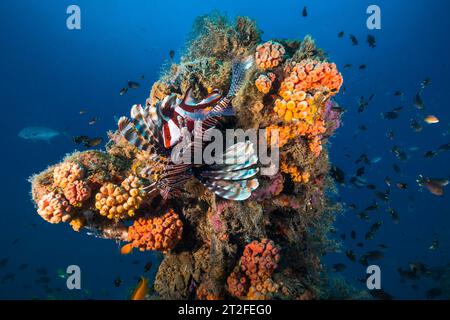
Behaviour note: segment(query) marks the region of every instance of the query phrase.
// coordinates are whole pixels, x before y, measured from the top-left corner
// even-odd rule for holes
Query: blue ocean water
[[[64,225],[49,225],[38,216],[30,199],[28,177],[61,160],[65,155],[77,148],[69,136],[84,135],[106,137],[106,131],[116,128],[114,118],[128,113],[133,103],[144,103],[152,84],[158,77],[162,66],[169,64],[169,51],[173,49],[178,60],[195,17],[218,10],[232,18],[242,14],[256,20],[265,38],[301,38],[310,33],[343,73],[346,90],[335,98],[346,110],[344,124],[331,141],[330,156],[333,163],[345,171],[348,179],[359,166],[353,162],[364,152],[371,159],[382,157],[381,161],[366,168],[366,179],[381,191],[386,191],[385,176],[409,184],[407,191],[391,187],[391,204],[384,204],[371,190],[354,188],[349,185],[339,187],[339,195],[344,202],[362,209],[377,201],[380,206],[368,222],[358,219],[355,211],[349,210],[338,216],[336,239],[344,232],[343,250],[352,249],[358,255],[377,248],[380,243],[388,246],[383,260],[375,262],[381,267],[383,289],[399,299],[424,299],[425,291],[437,285],[429,280],[417,281],[417,289],[411,288],[412,282],[402,283],[396,269],[418,260],[429,266],[441,266],[450,262],[449,195],[438,197],[420,188],[415,181],[418,175],[448,178],[450,153],[442,153],[432,159],[424,158],[423,153],[449,141],[450,112],[446,109],[449,98],[450,68],[448,61],[449,2],[445,0],[421,1],[376,1],[382,11],[382,30],[366,29],[366,9],[373,1],[266,1],[224,1],[80,0],[74,1],[29,0],[25,1],[0,1],[1,76],[0,99],[4,129],[0,138],[3,148],[0,160],[2,171],[0,237],[2,245],[0,272],[0,299],[64,298],[125,299],[143,271],[144,264],[151,260],[156,264],[157,257],[149,253],[120,257],[116,244],[72,232]],[[332,253],[324,259],[330,266],[341,261],[347,265],[341,276],[360,289],[365,288],[357,279],[365,276],[365,267],[348,261],[342,253]],[[25,140],[18,137],[19,130],[29,126],[45,126],[64,133],[48,143]],[[80,265],[82,272],[82,291],[68,291],[63,278],[58,277],[58,270],[73,264]],[[414,133],[409,126],[409,119],[434,113],[441,121],[433,126],[424,124],[423,132]],[[81,8],[82,30],[68,30],[66,8],[74,3]],[[413,106],[413,98],[424,79],[430,77],[432,82],[423,92],[426,109],[421,114]],[[375,221],[384,221],[380,231],[361,248],[355,246]],[[399,162],[390,151],[394,144],[406,149],[417,147],[417,151],[408,151],[409,160]],[[143,75],[140,88],[120,97],[119,90],[130,80],[138,80]],[[400,106],[404,107],[397,120],[384,120],[379,114]],[[357,113],[359,96],[370,97],[373,93],[375,97],[363,113]],[[389,206],[400,212],[400,224],[394,224],[386,211]],[[377,48],[370,48],[365,40],[368,34],[376,36]],[[428,250],[434,238],[439,240],[438,250]],[[352,46],[349,33],[359,38],[359,46]],[[389,140],[385,134],[390,130],[395,131],[395,141]],[[119,276],[124,283],[116,289],[113,282]],[[395,163],[401,166],[401,174],[395,173],[392,168]],[[356,230],[357,240],[350,239],[350,230]],[[308,17],[302,17],[303,6],[308,8]],[[94,117],[99,117],[95,125],[87,124]],[[404,92],[403,97],[393,96],[397,90]],[[342,30],[346,33],[342,39],[336,35]],[[357,69],[360,64],[368,65],[365,70]],[[362,125],[367,126],[366,132],[357,129]],[[344,64],[352,64],[351,68],[344,70]],[[155,273],[155,266],[148,276]]]

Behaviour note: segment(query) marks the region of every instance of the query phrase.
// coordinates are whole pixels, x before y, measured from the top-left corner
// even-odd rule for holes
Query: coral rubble
[[[121,118],[118,131],[108,133],[110,138],[105,151],[76,152],[57,164],[32,177],[32,195],[40,217],[51,223],[67,222],[76,231],[87,229],[97,237],[128,242],[136,249],[161,251],[165,254],[155,279],[153,294],[165,299],[226,299],[312,299],[324,297],[321,257],[336,246],[328,237],[338,205],[331,202],[326,192],[333,187],[329,174],[327,140],[340,125],[340,114],[333,98],[339,91],[343,80],[335,65],[328,60],[309,35],[303,40],[263,40],[256,24],[248,18],[240,17],[233,24],[220,15],[198,17],[181,61],[167,68],[153,85],[145,106],[136,105],[131,109],[132,120]],[[186,167],[170,164],[168,154],[164,149],[177,143],[178,127],[168,123],[162,146],[149,143],[156,135],[147,126],[159,124],[158,112],[168,118],[169,111],[192,108],[194,102],[197,107],[219,101],[232,105],[233,116],[217,113],[213,126],[223,131],[230,128],[251,129],[265,129],[270,142],[274,138],[280,149],[280,171],[272,176],[261,176],[245,183],[228,181],[239,174],[220,171],[202,171],[197,167]],[[236,79],[236,60],[247,61]],[[240,198],[228,192],[236,188],[246,196]],[[256,175],[257,169],[248,169],[243,175]],[[211,176],[223,182],[204,183]],[[180,118],[173,117],[169,121],[177,122]]]

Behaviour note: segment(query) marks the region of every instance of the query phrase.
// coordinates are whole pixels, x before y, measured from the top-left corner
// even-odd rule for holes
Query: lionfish
[[[179,144],[184,142],[182,138],[184,130],[196,136],[204,137],[218,124],[222,116],[234,115],[234,111],[231,102],[241,88],[248,70],[253,65],[253,58],[249,57],[241,61],[237,60],[233,61],[231,84],[228,92],[225,96],[218,89],[214,90],[204,99],[199,102],[195,101],[192,96],[192,89],[188,89],[182,101],[174,94],[167,96],[153,106],[134,105],[131,110],[130,119],[126,117],[121,117],[118,122],[119,132],[128,142],[147,154],[149,159],[149,165],[142,169],[140,175],[152,182],[145,188],[148,193],[159,192],[164,199],[173,198],[180,195],[186,182],[193,177],[197,178],[204,186],[222,198],[238,201],[248,199],[259,184],[256,176],[259,171],[257,167],[258,158],[252,143],[248,141],[244,142],[239,142],[226,149],[223,156],[223,162],[211,165],[187,163],[180,163],[169,157],[170,152]],[[195,139],[188,142],[179,155],[181,158],[188,152],[203,152],[204,144]]]

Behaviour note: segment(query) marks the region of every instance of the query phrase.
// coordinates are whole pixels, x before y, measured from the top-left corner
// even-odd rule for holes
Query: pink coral
[[[255,191],[253,192],[252,197],[257,200],[262,201],[267,199],[271,199],[272,197],[276,196],[282,192],[284,183],[284,179],[281,173],[277,173],[277,174],[271,177],[270,176],[270,180],[264,187],[260,187]]]
[[[64,188],[71,182],[82,179],[84,173],[84,169],[78,164],[73,162],[64,162],[57,166],[54,170],[53,175],[54,181],[54,185],[59,187]]]
[[[67,199],[63,195],[52,192],[42,197],[42,198],[38,203],[38,208],[37,212],[42,218],[48,222],[53,223],[67,222],[71,218],[70,213],[72,209]]]
[[[216,233],[220,233],[224,231],[224,223],[221,219],[220,214],[217,210],[214,212],[210,208],[208,211],[208,217],[211,225]]]
[[[77,181],[69,182],[64,190],[64,194],[67,199],[71,205],[78,206],[82,204],[82,203],[90,198],[91,194],[91,189],[88,184],[84,181],[80,180],[75,180]]]
[[[341,114],[342,112],[338,105],[334,100],[330,99],[326,102],[325,107],[325,112],[324,119],[327,125],[327,133],[328,135],[332,135],[334,131],[336,131],[341,125]]]
[[[271,69],[279,66],[284,59],[284,56],[286,52],[284,47],[280,43],[273,41],[269,41],[259,45],[256,49],[255,58],[257,66],[262,70]]]

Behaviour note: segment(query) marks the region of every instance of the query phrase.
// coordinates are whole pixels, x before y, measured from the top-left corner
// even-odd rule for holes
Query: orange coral
[[[259,300],[268,298],[272,294],[278,291],[279,287],[271,278],[274,271],[277,268],[279,260],[279,248],[275,246],[273,241],[266,239],[259,241],[254,241],[246,246],[240,261],[240,270],[231,273],[227,280],[227,290],[234,296],[240,298],[244,298],[252,300],[257,299]]]
[[[178,215],[171,208],[164,216],[151,219],[138,218],[133,225],[129,227],[128,234],[128,241],[132,243],[133,247],[138,248],[142,251],[149,250],[155,250],[162,251],[165,253],[174,248],[181,239],[183,230],[183,224]]]
[[[262,239],[261,242],[255,241],[252,242],[245,247],[243,255],[241,258],[241,268],[243,272],[247,275],[252,282],[261,278],[265,278],[270,277],[273,272],[276,268],[279,260],[279,255],[278,253],[279,249],[275,247],[274,242],[267,239]]]
[[[290,141],[295,139],[301,136],[312,137],[319,136],[326,132],[325,122],[322,120],[318,120],[312,125],[308,125],[304,122],[290,123],[282,126],[274,125],[268,126],[266,129],[266,133],[268,141],[272,144],[273,133],[274,129],[278,131],[278,138],[277,142],[279,147],[283,147],[285,145]]]
[[[280,168],[283,173],[289,174],[294,182],[299,182],[308,183],[310,179],[310,174],[307,172],[300,172],[298,168],[295,166],[288,166],[287,162],[282,162]]]
[[[38,203],[38,208],[37,212],[42,218],[48,222],[53,223],[67,222],[71,218],[70,213],[72,209],[67,199],[62,195],[54,192],[50,192],[49,194],[44,195]]]
[[[235,297],[242,299],[244,299],[248,291],[249,286],[249,282],[247,278],[247,277],[239,272],[232,272],[228,278],[227,279],[227,288],[230,294]]]
[[[74,231],[79,232],[83,227],[85,224],[85,220],[82,218],[74,218],[76,219],[72,219],[69,224],[73,229]]]
[[[255,58],[256,63],[259,68],[263,70],[270,69],[274,68],[280,65],[284,58],[286,52],[284,47],[279,43],[273,41],[269,41],[259,45],[256,49]]]
[[[260,75],[255,82],[255,85],[259,91],[265,94],[269,93],[272,87],[272,84],[273,82],[276,78],[274,74],[272,73],[268,73],[267,75],[263,74]]]
[[[280,86],[280,94],[284,99],[286,96],[295,96],[296,93],[304,92],[308,92],[312,94],[319,92],[323,93],[325,96],[330,97],[336,94],[339,90],[343,83],[342,75],[339,73],[335,64],[326,62],[320,62],[316,60],[306,59],[298,63],[294,61],[292,61],[285,66],[285,71],[288,75]]]
[[[221,298],[210,291],[204,283],[200,284],[196,290],[196,294],[198,299],[201,300],[210,300],[208,301],[216,300],[220,300]]]
[[[275,101],[274,111],[288,123],[294,122],[294,125],[283,128],[282,137],[279,141],[284,143],[297,136],[303,136],[309,139],[309,148],[317,157],[322,149],[321,140],[321,136],[326,130],[324,119],[324,103],[332,96],[338,92],[343,82],[343,78],[337,70],[335,63],[321,62],[315,60],[307,59],[298,63],[294,61],[289,62],[285,68],[285,72],[289,75],[283,81],[280,86],[279,94],[280,98]]]
[[[69,182],[67,185],[64,189],[64,194],[67,199],[71,205],[78,206],[80,206],[82,202],[83,202],[90,198],[91,194],[91,189],[88,184],[84,181],[80,180],[76,180],[72,182]]]
[[[133,217],[135,214],[135,210],[138,210],[143,200],[141,188],[142,186],[138,178],[132,175],[123,181],[120,187],[112,183],[108,183],[101,187],[100,192],[95,195],[95,207],[99,210],[101,215],[105,216],[110,219],[123,219],[129,217]]]
[[[54,185],[59,187],[64,188],[71,182],[81,179],[84,174],[84,170],[79,164],[72,162],[64,162],[55,168],[53,173]]]
[[[268,278],[261,282],[256,284],[256,286],[251,285],[247,294],[247,299],[250,300],[263,300],[267,299],[270,295],[271,294],[276,293],[279,289],[279,285],[273,282],[272,278]]]

